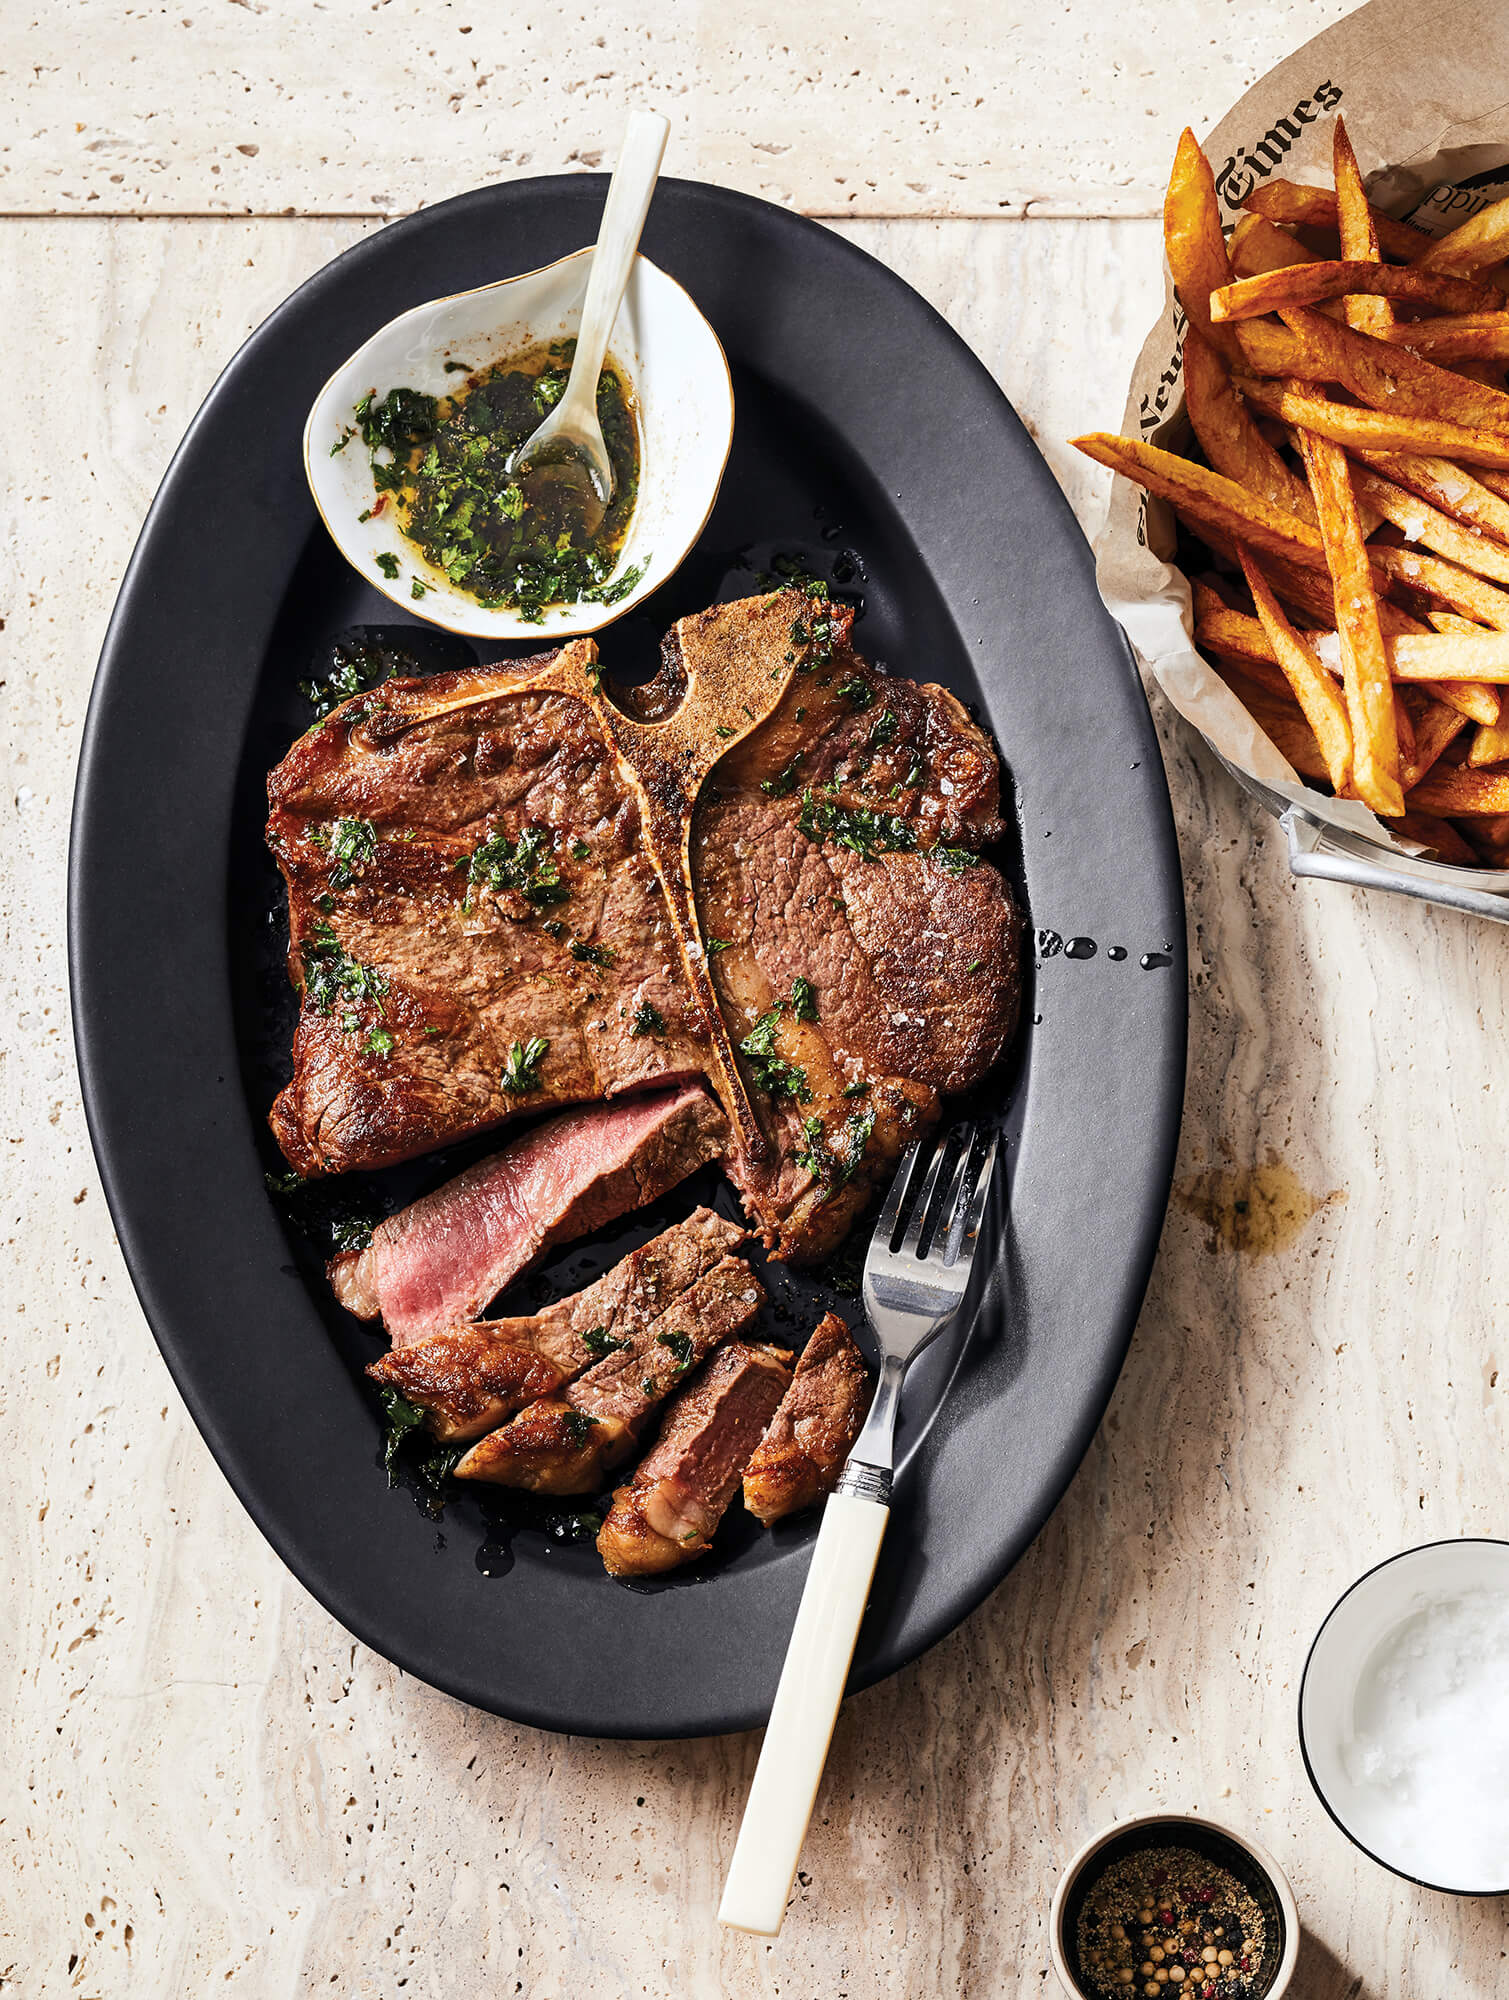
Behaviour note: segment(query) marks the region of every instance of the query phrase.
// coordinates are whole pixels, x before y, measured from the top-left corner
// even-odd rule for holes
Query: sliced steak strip
[[[782,1348],[731,1341],[715,1353],[704,1371],[670,1403],[657,1443],[628,1484],[619,1488],[596,1543],[608,1570],[615,1575],[644,1575],[674,1568],[703,1554],[738,1487],[744,1467],[792,1378],[790,1353]]]
[[[743,1496],[745,1507],[766,1525],[813,1504],[834,1488],[868,1412],[874,1388],[866,1364],[843,1319],[829,1312],[818,1325],[799,1358],[793,1380],[743,1473]]]
[[[509,1423],[482,1438],[455,1467],[455,1476],[553,1494],[595,1492],[613,1466],[629,1456],[654,1410],[720,1342],[744,1332],[756,1318],[766,1295],[752,1268],[742,1259],[727,1256],[656,1317],[625,1331],[626,1345],[596,1363],[558,1396],[532,1403]]]
[[[554,1244],[575,1239],[655,1199],[723,1151],[728,1130],[718,1105],[698,1083],[575,1110],[548,1122],[379,1225],[367,1249],[334,1260],[328,1270],[338,1299],[359,1317],[382,1317],[396,1347],[475,1318],[503,1288]]]
[[[596,1282],[530,1316],[467,1324],[396,1348],[366,1369],[373,1381],[395,1389],[427,1413],[428,1427],[444,1441],[459,1441],[480,1436],[532,1402],[544,1398],[631,1338],[633,1329],[655,1321],[711,1269],[747,1241],[747,1233],[705,1207],[636,1249]]]

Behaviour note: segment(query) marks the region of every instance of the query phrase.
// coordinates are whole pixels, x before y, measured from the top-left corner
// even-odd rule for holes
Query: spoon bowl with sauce
[[[732,439],[733,395],[726,358],[713,330],[681,286],[634,250],[654,175],[644,173],[647,142],[657,162],[664,121],[626,142],[624,166],[639,165],[627,213],[606,210],[600,243],[524,275],[420,305],[385,325],[331,376],[312,407],[303,436],[306,474],[320,516],[345,557],[374,587],[415,616],[470,637],[550,643],[596,631],[621,616],[674,572],[694,544],[716,499]]]

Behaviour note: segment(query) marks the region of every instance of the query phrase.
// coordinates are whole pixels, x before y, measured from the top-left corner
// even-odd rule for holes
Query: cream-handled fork
[[[968,1125],[937,1145],[915,1197],[921,1146],[915,1141],[904,1156],[871,1241],[862,1281],[865,1314],[880,1347],[881,1369],[868,1417],[826,1506],[718,1913],[726,1926],[768,1937],[779,1933],[833,1732],[889,1515],[896,1420],[902,1383],[909,1364],[951,1320],[965,1299],[997,1154],[994,1134],[976,1173],[971,1171],[977,1133]],[[958,1147],[943,1203],[935,1201],[945,1161],[956,1139]]]

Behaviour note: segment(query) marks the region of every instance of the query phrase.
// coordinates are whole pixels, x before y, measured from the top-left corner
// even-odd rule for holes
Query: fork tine
[[[963,1196],[967,1172],[977,1140],[977,1129],[972,1121],[958,1128],[959,1151],[944,1201],[940,1204],[938,1221],[927,1262],[946,1267],[957,1257],[966,1205]]]
[[[902,1256],[917,1256],[928,1213],[931,1206],[947,1145],[947,1135],[934,1151],[920,1195],[911,1215],[898,1254]]]
[[[914,1140],[902,1157],[872,1237],[873,1245],[888,1251],[900,1214],[906,1193],[913,1178],[920,1147],[920,1140]]]
[[[999,1131],[991,1133],[988,1147],[970,1196],[959,1239],[958,1260],[967,1268],[973,1256],[990,1194],[993,1175],[999,1153]]]

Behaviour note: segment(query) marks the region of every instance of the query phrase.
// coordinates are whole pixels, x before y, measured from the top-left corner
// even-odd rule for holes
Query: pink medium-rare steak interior
[[[574,1239],[656,1199],[724,1149],[727,1125],[718,1106],[700,1085],[691,1084],[585,1107],[551,1120],[379,1225],[367,1250],[334,1260],[329,1273],[341,1303],[364,1318],[380,1315],[397,1346],[476,1318],[502,1289],[556,1242]]]

